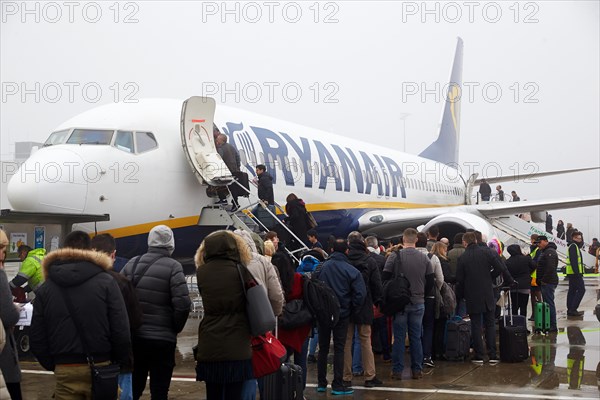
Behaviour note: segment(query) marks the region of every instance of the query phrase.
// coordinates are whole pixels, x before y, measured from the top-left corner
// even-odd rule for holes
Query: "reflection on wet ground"
[[[431,399],[436,400],[461,398],[461,400],[499,398],[552,399],[598,399],[600,392],[600,324],[593,313],[599,284],[597,279],[586,280],[586,293],[580,309],[585,311],[584,318],[567,319],[566,312],[558,312],[559,333],[555,335],[529,335],[530,358],[523,362],[514,364],[501,363],[497,365],[475,365],[469,362],[456,362],[436,361],[435,369],[427,369],[423,379],[413,381],[408,374],[405,380],[393,381],[389,378],[391,366],[378,358],[376,364],[378,377],[385,382],[383,388],[363,388],[364,381],[357,378],[353,381],[355,391],[353,399]],[[195,381],[194,364],[191,347],[196,343],[199,319],[191,317],[179,337],[176,358],[177,363],[171,388],[170,397],[174,399],[206,399],[204,384]],[[54,382],[53,374],[40,374],[41,369],[37,363],[24,361],[22,365],[23,373],[23,390],[25,399],[50,399]],[[309,399],[319,399],[334,398],[330,393],[316,394],[316,364],[308,364],[308,386],[304,396]],[[556,293],[556,303],[561,309],[566,302],[567,282],[561,282]],[[145,393],[142,399],[150,399],[149,393]]]

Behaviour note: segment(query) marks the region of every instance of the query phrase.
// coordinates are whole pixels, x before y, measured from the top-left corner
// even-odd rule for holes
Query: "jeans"
[[[240,399],[243,400],[256,400],[257,380],[255,379],[251,379],[243,382],[242,387],[242,391]]]
[[[416,372],[422,371],[423,353],[421,339],[423,314],[424,315],[425,306],[422,302],[421,304],[410,304],[406,306],[404,312],[398,313],[394,316],[393,325],[394,341],[392,349],[392,371],[395,373],[401,373],[404,368],[405,337],[407,332],[409,337],[411,361],[411,369]]]
[[[375,318],[373,322],[373,335],[378,335],[380,340],[381,344],[382,355],[384,360],[388,360],[391,358],[390,353],[390,346],[388,334],[387,317],[383,316],[384,317]]]
[[[490,359],[497,359],[496,346],[495,319],[495,310],[491,310],[483,313],[470,313],[471,321],[473,349],[477,358],[483,359],[484,353],[482,335],[482,320],[483,320],[485,327],[486,344],[488,353]]]
[[[557,285],[547,284],[543,284],[541,288],[543,299],[543,301],[547,303],[549,308],[550,314],[550,330],[557,330],[556,309],[554,298]]]
[[[318,332],[317,328],[313,328],[313,337],[308,340],[310,340],[308,354],[313,356],[315,355],[319,339]]]
[[[567,312],[573,312],[577,311],[585,292],[585,287],[583,277],[582,275],[568,275],[569,287],[567,297]]]
[[[425,306],[423,320],[423,330],[421,339],[422,343],[423,355],[424,358],[432,358],[432,349],[434,328],[435,316],[435,298],[425,298]]]
[[[343,379],[344,349],[347,333],[349,317],[339,319],[336,325],[332,328],[319,325],[319,350],[317,363],[318,375],[318,387],[327,387],[327,360],[329,352],[331,338],[333,334],[334,356],[333,370],[334,372],[334,378],[331,386],[333,390],[344,390]]]
[[[163,399],[167,400],[173,370],[175,363],[175,351],[176,343],[160,340],[151,340],[134,337],[132,345],[134,354],[135,366],[132,376],[133,396],[136,400],[140,398],[145,388],[148,375],[150,375],[150,386],[151,398],[154,400]]]
[[[292,355],[294,356],[294,364],[299,366],[302,368],[303,382],[303,388],[307,387],[306,386],[307,370],[307,356],[309,339],[307,337],[302,346],[300,354],[292,349],[293,348],[286,347],[287,354],[286,358],[286,362],[290,362],[289,361]]]
[[[361,344],[358,330],[358,326],[355,326],[353,330],[352,349],[352,373],[360,373],[364,372],[362,360],[361,348]]]
[[[119,400],[133,400],[132,387],[132,373],[120,373],[118,379],[118,385],[121,390],[121,394],[120,395]]]

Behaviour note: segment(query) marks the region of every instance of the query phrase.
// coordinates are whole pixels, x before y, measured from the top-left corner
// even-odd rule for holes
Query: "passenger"
[[[430,227],[428,231],[427,232],[427,238],[426,236],[427,241],[426,248],[428,252],[431,252],[431,250],[434,244],[437,243],[439,235],[439,228],[435,225],[431,227]]]
[[[318,392],[325,392],[327,387],[327,362],[332,334],[333,334],[334,356],[333,368],[334,378],[331,386],[333,395],[348,395],[354,392],[352,388],[344,383],[343,377],[344,361],[344,350],[350,315],[362,306],[366,296],[366,289],[361,274],[349,263],[346,255],[348,251],[346,240],[342,239],[336,239],[331,248],[332,253],[328,260],[323,263],[322,267],[314,273],[315,278],[320,280],[333,289],[340,303],[340,312],[338,321],[334,327],[319,325],[319,349],[317,365],[318,375]]]
[[[25,293],[35,292],[39,286],[43,283],[44,279],[41,264],[46,252],[44,248],[33,249],[26,245],[20,245],[17,250],[18,256],[22,263],[18,273],[12,280],[10,283],[11,290],[16,297],[22,297],[16,302],[25,302],[22,288],[25,284],[24,291]]]
[[[552,234],[553,230],[553,224],[552,215],[548,213],[545,214],[547,214],[545,224],[545,228],[547,233]]]
[[[453,315],[445,315],[440,308],[440,305],[436,303],[436,317],[434,322],[434,326],[432,350],[432,361],[430,367],[433,365],[433,358],[439,359],[443,359],[445,342],[444,338],[447,319]],[[439,259],[444,280],[447,284],[446,274],[449,274],[450,267],[450,263],[447,257],[447,247],[444,243],[440,241],[433,246],[431,253]],[[448,290],[455,290],[448,284]],[[435,283],[441,288],[441,284]]]
[[[535,234],[531,234],[530,239],[531,243],[529,256],[533,261],[536,268],[531,274],[531,285],[530,290],[532,309],[531,318],[530,316],[529,321],[534,321],[534,317],[535,313],[536,303],[542,302],[542,298],[541,289],[537,281],[537,262],[541,254],[539,247],[539,241],[538,239],[539,235]]]
[[[91,250],[89,234],[81,231],[73,231],[67,235],[64,241],[64,247],[48,254],[43,261],[42,266],[47,281],[37,290],[33,308],[30,338],[31,351],[45,370],[54,371],[56,382],[54,394],[56,399],[92,398],[92,378],[87,354],[93,355],[93,362],[100,367],[113,362],[124,366],[130,361],[131,341],[127,313],[123,299],[116,282],[106,271],[110,269],[112,261],[107,255]]]
[[[447,253],[447,257],[449,261],[450,266],[449,270],[450,274],[444,274],[445,280],[454,287],[454,285],[456,282],[456,273],[458,260],[460,256],[464,253],[465,249],[462,243],[463,233],[457,233],[454,237],[453,241],[454,243],[452,249]]]
[[[567,223],[566,236],[566,240],[568,244],[572,243],[572,239],[573,233],[577,231],[576,228],[573,227],[572,223]]]
[[[504,192],[502,189],[501,185],[497,185],[496,188],[496,195],[497,201],[504,201]]]
[[[270,174],[266,170],[266,165],[260,164],[256,166],[257,181],[258,187],[258,195],[259,199],[263,201],[268,205],[274,205],[273,180]]]
[[[491,192],[491,188],[489,184],[487,183],[486,179],[482,179],[480,185],[479,189],[479,193],[481,197],[481,200],[485,201],[489,201],[490,200]]]
[[[150,373],[150,392],[153,399],[167,399],[173,370],[175,363],[175,352],[178,333],[182,331],[189,315],[191,303],[182,265],[170,256],[175,249],[175,239],[172,230],[163,224],[152,228],[148,236],[148,253],[131,259],[121,272],[132,282],[143,311],[142,325],[136,330],[132,339],[135,364],[132,378],[134,399],[139,399],[145,389],[147,378]]]
[[[114,278],[117,283],[124,300],[129,322],[130,332],[131,336],[141,326],[142,320],[142,310],[134,287],[129,279],[114,270],[111,265],[107,272]],[[131,351],[127,363],[121,365],[121,372],[119,376],[119,387],[121,391],[120,400],[130,400],[133,398],[132,383],[133,359],[133,352]],[[116,254],[116,247],[114,238],[109,233],[96,235],[91,241],[91,249],[101,252],[109,256],[114,265]]]
[[[4,269],[4,262],[9,242],[8,238],[4,231],[0,228],[0,321],[2,325],[0,328],[4,330],[6,343],[4,345],[4,350],[0,350],[0,398],[7,398],[9,393],[11,399],[22,399],[21,386],[21,371],[19,363],[17,345],[12,333],[16,324],[19,320],[20,310],[14,303],[6,273]],[[7,389],[8,394],[4,393]]]
[[[428,257],[415,248],[418,232],[412,228],[407,228],[403,234],[403,250],[391,252],[387,258],[382,277],[384,281],[393,279],[396,274],[403,273],[410,283],[411,303],[405,307],[404,312],[397,313],[394,317],[393,325],[394,341],[392,351],[393,364],[391,378],[401,380],[404,367],[405,337],[407,332],[409,337],[412,379],[421,379],[423,366],[423,351],[421,337],[423,316],[425,309],[425,293],[429,293],[434,284],[434,270]]]
[[[448,247],[450,245],[449,240],[448,238],[444,237],[443,236],[440,240],[440,242],[444,244]]]
[[[428,292],[425,292],[425,306],[422,324],[423,329],[421,338],[423,353],[423,366],[434,368],[434,363],[432,359],[432,351],[435,320],[435,296],[436,292],[435,285],[439,291],[444,281],[444,277],[440,260],[437,256],[429,252],[426,247],[429,243],[429,241],[424,233],[419,232],[417,236],[416,249],[429,258],[433,269],[434,274],[435,286],[432,286]]]
[[[560,239],[565,240],[566,237],[564,223],[562,220],[558,220],[556,229],[557,231],[557,237]]]
[[[576,317],[583,316],[584,311],[577,311],[585,292],[585,287],[583,278],[584,268],[582,261],[581,249],[583,246],[583,241],[582,234],[576,230],[572,235],[573,242],[569,245],[568,250],[566,268],[566,273],[568,277],[569,287],[567,297],[567,316]]]
[[[558,284],[558,276],[557,272],[558,260],[558,256],[556,251],[557,247],[554,242],[549,242],[546,236],[538,236],[539,246],[542,253],[538,260],[537,266],[538,278],[538,284],[541,288],[543,301],[547,303],[550,311],[550,333],[557,333],[556,308],[554,298],[555,291]]]
[[[502,263],[499,257],[495,256],[490,250],[478,246],[475,233],[470,233],[463,234],[463,244],[465,251],[458,261],[457,270],[457,288],[456,295],[457,299],[465,298],[468,312],[471,319],[472,338],[475,355],[471,360],[475,363],[480,364],[484,362],[484,350],[482,338],[482,319],[485,325],[486,346],[489,358],[489,363],[494,364],[498,363],[496,348],[495,317],[495,305],[491,270],[498,275],[506,268]],[[512,285],[514,281],[510,280],[508,284]]]
[[[232,174],[240,171],[241,162],[239,153],[235,147],[228,143],[228,137],[224,134],[219,134],[216,138],[216,143],[217,151],[223,160],[229,171]],[[228,191],[218,191],[220,201],[218,202],[228,204],[226,199]],[[232,206],[231,211],[236,211],[239,207],[237,200],[237,196],[232,196]],[[237,189],[232,192],[237,194]]]
[[[285,347],[287,351],[286,362],[289,362],[292,355],[294,356],[294,364],[299,365],[302,369],[303,381],[302,379],[303,389],[306,387],[307,365],[308,339],[309,334],[312,328],[312,324],[308,324],[294,329],[288,330],[279,327],[278,338]],[[281,282],[285,296],[285,301],[287,302],[298,299],[303,299],[304,291],[302,274],[295,272],[291,260],[287,254],[282,252],[275,254],[272,260],[277,269]]]
[[[309,243],[310,243],[308,247],[311,249],[318,248],[323,248],[322,244],[320,243],[318,239],[316,230],[312,229],[311,229],[307,231],[307,238]]]
[[[517,195],[516,191],[511,191],[512,201],[515,202],[520,201],[520,197]]]
[[[369,252],[370,257],[374,259],[377,263],[380,273],[382,272],[385,265],[385,256],[381,254],[381,250],[378,243],[378,239],[374,236],[369,236],[365,238],[365,243]]]
[[[516,280],[518,285],[516,289],[510,292],[512,310],[512,314],[526,317],[527,313],[527,307],[529,300],[529,296],[531,285],[531,275],[536,269],[536,265],[530,257],[523,255],[520,246],[517,244],[513,244],[507,247],[507,250],[510,256],[506,262],[506,265],[512,277]]]
[[[353,231],[348,236],[348,252],[347,256],[350,264],[354,266],[361,274],[366,290],[366,298],[362,305],[354,309],[349,321],[344,354],[344,380],[349,387],[354,373],[363,372],[365,379],[364,387],[374,387],[383,385],[382,381],[376,377],[376,373],[374,356],[371,344],[371,327],[374,318],[373,305],[380,304],[383,292],[380,273],[377,263],[369,254],[362,236],[359,232]],[[358,338],[355,346],[354,343],[355,327]]]
[[[372,341],[374,354],[376,350],[381,353],[384,362],[391,362],[391,343],[388,333],[387,318],[380,310],[378,304],[374,309],[374,318],[372,326]],[[369,236],[365,238],[365,243],[369,252],[369,256],[376,261],[381,277],[381,274],[385,265],[385,256],[381,254],[381,249],[378,243],[378,239],[374,236]]]
[[[265,236],[265,240],[270,240],[273,244],[275,248],[275,252],[279,250],[279,238],[277,232],[273,231],[269,231]]]
[[[295,236],[303,242],[301,243],[294,243],[293,249],[301,248],[305,245],[310,245],[307,235],[308,227],[308,216],[304,201],[296,196],[294,193],[290,193],[286,199],[285,211],[288,216],[286,220],[287,225]],[[296,242],[295,238],[292,242]]]
[[[264,253],[265,259],[266,257],[269,262],[272,260],[272,257],[275,253],[275,247],[272,241],[268,240],[267,240],[265,241],[264,242]]]
[[[597,238],[593,238],[592,241],[592,242],[589,246],[588,253],[593,256],[595,257],[598,249],[600,248],[600,243]]]
[[[205,314],[199,325],[196,361],[197,381],[205,381],[207,400],[242,399],[243,383],[254,378],[252,368],[252,353],[250,341],[250,329],[246,313],[246,300],[242,282],[237,267],[237,262],[247,266],[252,260],[249,248],[241,237],[227,231],[217,231],[207,236],[201,244],[195,256],[198,289],[202,296]]]

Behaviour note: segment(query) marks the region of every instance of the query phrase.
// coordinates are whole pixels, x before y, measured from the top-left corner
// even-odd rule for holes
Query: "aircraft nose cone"
[[[74,151],[67,149],[55,147],[47,147],[39,150],[23,163],[15,175],[11,178],[7,187],[7,197],[13,209],[23,211],[71,213],[80,213],[84,211],[87,197],[87,180],[85,175],[86,167],[83,159]]]

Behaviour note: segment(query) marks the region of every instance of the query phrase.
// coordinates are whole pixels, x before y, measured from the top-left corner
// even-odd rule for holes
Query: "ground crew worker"
[[[19,294],[23,296],[21,287],[25,284],[27,284],[24,288],[25,292],[36,291],[43,282],[44,280],[41,264],[46,252],[44,248],[33,249],[26,245],[20,245],[17,250],[18,256],[22,263],[18,273],[10,283],[11,290],[14,296],[18,297]]]
[[[584,270],[582,262],[581,248],[583,247],[583,241],[582,234],[576,230],[572,236],[573,241],[568,247],[568,252],[566,264],[566,271],[569,281],[569,287],[567,297],[567,316],[582,316],[585,312],[577,310],[585,293],[585,287],[583,277]]]

